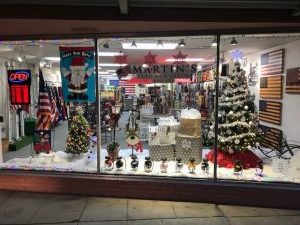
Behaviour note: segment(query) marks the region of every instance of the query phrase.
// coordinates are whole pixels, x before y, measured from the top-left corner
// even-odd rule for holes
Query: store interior
[[[201,179],[223,179],[262,182],[281,182],[300,183],[300,123],[298,119],[300,112],[300,33],[281,34],[221,35],[220,40],[219,68],[217,68],[217,36],[178,36],[174,37],[104,38],[97,40],[97,51],[93,39],[1,41],[0,46],[0,83],[3,88],[0,91],[0,114],[4,119],[2,126],[2,146],[0,169],[32,170],[133,175],[175,177]],[[31,72],[30,95],[30,105],[12,104],[12,88],[8,81],[13,70],[26,70]],[[41,120],[42,111],[41,90],[46,93],[49,104],[49,123]],[[88,58],[84,64],[75,57],[68,61],[64,60],[74,46]],[[65,69],[73,70],[75,66],[85,69],[80,81],[70,78]],[[80,88],[72,89],[71,83],[80,82]],[[216,133],[217,135],[217,160],[214,146]],[[216,91],[216,78],[219,70],[219,87]],[[97,152],[100,152],[99,163],[100,172],[97,168]],[[39,120],[46,126],[40,129]],[[218,93],[218,107],[216,108],[216,95]]]

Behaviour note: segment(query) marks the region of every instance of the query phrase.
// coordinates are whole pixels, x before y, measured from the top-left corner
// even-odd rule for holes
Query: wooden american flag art
[[[265,53],[261,55],[261,68],[260,72],[261,76],[275,75],[279,75],[283,73],[284,66],[283,61],[284,63],[284,49],[280,49],[271,52]]]
[[[283,76],[280,75],[276,76],[260,77],[260,98],[267,99],[278,99],[278,100],[282,99],[282,84]]]
[[[300,67],[295,68],[287,69],[286,82],[286,93],[295,94],[300,94]]]
[[[278,125],[281,125],[281,119],[282,103],[280,102],[271,101],[263,100],[259,100],[259,118],[260,120]]]
[[[281,147],[282,137],[282,131],[276,128],[272,127],[270,127],[263,125],[260,124],[259,127],[262,130],[263,134],[263,138],[261,142],[260,143],[262,146],[267,147],[275,148],[279,148]]]

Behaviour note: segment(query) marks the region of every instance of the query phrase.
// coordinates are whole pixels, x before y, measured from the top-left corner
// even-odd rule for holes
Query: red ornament
[[[129,56],[123,53],[119,53],[118,55],[114,56],[114,62],[116,63],[123,64],[127,64],[127,57]]]
[[[156,56],[158,55],[154,55],[150,52],[152,51],[149,51],[148,54],[143,56],[144,58],[144,63],[150,65],[156,64]]]
[[[180,50],[179,53],[175,55],[174,56],[173,54],[174,62],[173,64],[177,65],[186,64],[185,58],[189,55],[185,54],[182,54],[182,53]]]

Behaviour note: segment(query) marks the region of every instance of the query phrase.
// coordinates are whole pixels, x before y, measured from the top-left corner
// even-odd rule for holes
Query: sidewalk
[[[259,225],[300,225],[300,210],[288,210],[246,207],[218,205],[198,203],[187,203],[164,201],[134,200],[78,196],[18,192],[0,191],[0,224],[45,224],[84,225],[184,225],[250,225],[254,224]]]

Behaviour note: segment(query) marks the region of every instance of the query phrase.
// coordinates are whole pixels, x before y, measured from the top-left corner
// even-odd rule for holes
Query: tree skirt
[[[236,160],[240,160],[242,163],[243,169],[254,168],[255,168],[260,160],[261,159],[252,152],[253,151],[242,152],[238,152],[231,154],[221,151],[223,150],[218,150],[217,158],[217,162],[218,166],[228,168],[233,168],[234,164],[234,163]],[[209,161],[214,162],[214,150],[211,150],[210,152],[206,154],[206,157]]]

